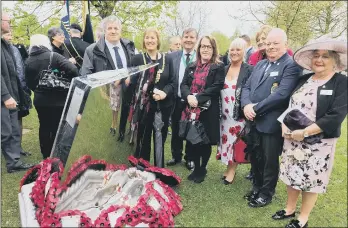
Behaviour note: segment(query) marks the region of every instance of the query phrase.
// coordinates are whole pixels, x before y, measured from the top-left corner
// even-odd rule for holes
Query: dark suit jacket
[[[83,57],[86,49],[90,44],[84,41],[80,38],[76,37],[73,37],[69,40],[71,40],[71,43],[66,44],[66,46],[68,50],[75,59],[78,64],[76,64],[77,68],[80,69],[82,65],[83,61]]]
[[[317,97],[316,123],[324,133],[324,138],[338,138],[341,134],[341,125],[345,118],[347,114],[347,76],[343,75],[337,72],[330,80],[323,85],[318,88]],[[294,92],[301,88],[314,73],[310,73],[302,76]],[[323,90],[331,90],[333,95],[323,95],[319,92]]]
[[[202,123],[212,145],[216,145],[220,140],[220,119],[219,106],[220,92],[223,87],[225,78],[224,70],[224,66],[223,62],[218,64],[212,64],[209,70],[208,75],[206,79],[206,84],[204,90],[196,95],[197,100],[200,105],[204,103],[209,100],[211,100],[211,104],[209,108],[205,111],[201,112],[199,119]],[[196,61],[186,68],[183,80],[181,86],[181,96],[187,103],[187,96],[191,94],[190,89],[194,78],[194,74],[196,67]]]
[[[178,87],[180,86],[179,83],[179,79],[180,65],[183,52],[181,49],[180,51],[172,52],[169,55],[172,60],[173,68],[173,73],[176,84],[176,88],[174,90],[174,96],[175,98],[178,97]]]
[[[242,109],[241,108],[241,91],[244,84],[246,83],[250,76],[252,72],[253,68],[253,66],[243,62],[241,66],[237,81],[235,93],[235,100],[236,98],[235,106],[233,112],[233,117],[235,120],[239,120],[240,118],[244,118],[244,114]],[[232,64],[227,64],[229,65],[225,66],[225,76],[226,76],[231,65]]]
[[[245,85],[243,86],[241,103],[243,108],[248,104],[258,104],[253,107],[257,115],[255,119],[257,130],[264,133],[275,133],[281,130],[280,123],[276,120],[288,106],[289,98],[296,85],[300,75],[301,69],[286,52],[280,59],[268,69],[267,74],[263,76],[266,69],[269,63],[268,59],[260,61],[255,67],[250,77]],[[271,93],[272,86],[274,91]],[[276,76],[276,72],[278,72]]]

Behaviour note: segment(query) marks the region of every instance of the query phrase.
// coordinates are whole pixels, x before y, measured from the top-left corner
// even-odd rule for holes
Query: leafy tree
[[[215,31],[210,34],[216,39],[216,41],[218,46],[219,54],[223,55],[228,49],[231,42],[231,41],[226,35],[219,31]]]

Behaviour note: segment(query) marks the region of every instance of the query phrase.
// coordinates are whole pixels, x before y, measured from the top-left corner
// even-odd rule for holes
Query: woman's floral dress
[[[241,130],[244,128],[245,123],[244,119],[237,121],[232,118],[233,114],[233,110],[235,106],[235,98],[236,84],[237,80],[230,81],[225,78],[225,84],[223,90],[221,90],[222,115],[220,122],[220,142],[217,153],[217,158],[221,158],[221,162],[226,165],[233,163],[233,150],[232,146]]]
[[[121,102],[121,91],[122,85],[120,84],[117,86],[116,86],[112,83],[111,82],[110,89],[110,108],[114,111],[118,111],[120,110]]]
[[[322,139],[320,143],[310,145],[303,142],[299,142],[289,139],[284,140],[283,152],[281,157],[280,170],[280,179],[287,185],[295,189],[308,192],[319,193],[325,193],[333,165],[335,149],[337,138],[332,138],[328,139]],[[310,77],[307,82],[297,91],[292,96],[290,102],[290,107],[295,107],[304,113],[307,117],[313,121],[316,121],[317,99],[317,93],[318,87],[324,85],[328,80],[314,80]]]

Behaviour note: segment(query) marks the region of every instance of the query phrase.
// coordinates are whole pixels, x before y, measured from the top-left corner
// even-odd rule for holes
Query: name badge
[[[278,76],[278,72],[270,72],[270,76],[272,77],[273,76]]]
[[[321,90],[320,93],[320,95],[332,95],[333,91],[334,90]]]

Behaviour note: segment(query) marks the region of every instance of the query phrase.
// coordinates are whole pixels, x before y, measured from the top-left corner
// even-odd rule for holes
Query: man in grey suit
[[[244,197],[249,200],[248,206],[252,207],[260,207],[265,206],[270,203],[274,194],[278,178],[279,168],[279,156],[282,152],[283,140],[281,133],[281,125],[276,119],[288,108],[289,98],[297,83],[301,69],[293,60],[287,52],[287,37],[284,31],[278,28],[274,28],[269,33],[266,40],[266,49],[267,59],[260,61],[255,67],[249,79],[242,90],[241,103],[245,116],[252,124],[251,130],[249,135],[253,135],[255,142],[252,143],[257,146],[251,153],[251,164],[254,174],[253,189]]]
[[[179,137],[179,123],[181,116],[181,114],[185,106],[185,104],[181,97],[180,85],[184,76],[185,71],[186,67],[196,60],[196,51],[194,50],[197,39],[198,34],[196,30],[192,28],[188,28],[183,31],[182,42],[183,50],[170,53],[170,55],[173,61],[174,71],[175,77],[177,81],[178,88],[176,88],[175,97],[176,101],[175,102],[174,109],[171,117],[172,125],[171,123],[172,131],[172,138],[171,143],[172,159],[167,162],[167,166],[172,166],[176,164],[181,162],[183,154],[182,155],[183,145],[183,139]],[[186,167],[190,170],[194,169],[194,164],[189,153],[193,153],[190,149],[186,147],[185,150],[185,154],[186,154],[184,158],[186,162]]]

